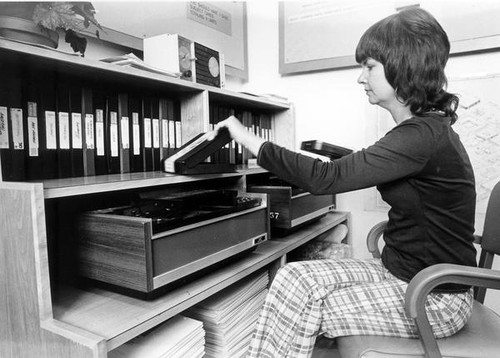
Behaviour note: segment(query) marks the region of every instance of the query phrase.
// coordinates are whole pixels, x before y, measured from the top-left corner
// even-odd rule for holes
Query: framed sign
[[[457,54],[495,49],[500,48],[500,23],[497,19],[500,15],[500,3],[492,0],[475,1],[457,0],[453,1],[437,0],[410,1],[406,0],[379,1],[361,0],[331,0],[329,1],[306,1],[280,2],[279,14],[280,64],[280,74],[286,74],[329,69],[353,67],[357,65],[354,58],[355,49],[359,39],[367,28],[377,21],[405,7],[419,6],[431,12],[447,32],[451,43],[451,54]]]

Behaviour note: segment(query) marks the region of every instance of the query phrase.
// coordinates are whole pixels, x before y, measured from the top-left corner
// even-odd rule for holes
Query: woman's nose
[[[366,83],[366,79],[364,75],[364,71],[363,70],[359,76],[358,75],[357,82],[358,84],[362,84]]]

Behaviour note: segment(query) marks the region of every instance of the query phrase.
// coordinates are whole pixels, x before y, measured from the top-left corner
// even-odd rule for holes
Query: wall
[[[228,88],[258,93],[274,93],[288,97],[295,107],[296,114],[297,146],[302,140],[317,139],[356,149],[360,149],[372,143],[373,139],[367,140],[366,129],[376,118],[375,108],[368,103],[362,87],[356,82],[360,69],[335,70],[282,77],[279,73],[278,1],[247,1],[248,26],[249,82],[243,83],[234,79],[228,79]],[[371,193],[368,189],[338,195],[338,209],[352,212],[353,223],[354,253],[356,257],[369,257],[365,246],[365,238],[368,231],[373,225],[386,218],[386,213],[365,210],[366,197]],[[454,57],[450,59],[447,71],[448,77],[454,77],[481,72],[488,73],[498,72],[498,63],[500,63],[500,51],[483,54]],[[482,223],[480,219],[477,224],[478,232],[482,231]],[[328,38],[324,41],[336,41]]]

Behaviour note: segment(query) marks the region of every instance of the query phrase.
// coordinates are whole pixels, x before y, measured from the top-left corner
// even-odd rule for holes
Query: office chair
[[[480,262],[477,268],[451,264],[438,264],[427,268],[418,273],[410,282],[405,297],[406,303],[405,307],[407,314],[415,319],[419,331],[420,339],[412,339],[377,336],[354,336],[338,337],[336,341],[338,352],[332,353],[332,357],[351,358],[418,358],[422,357],[431,358],[449,357],[474,358],[493,358],[500,357],[500,316],[483,304],[487,288],[500,289],[500,271],[491,269],[494,256],[500,254],[500,181],[494,188],[489,199],[485,219],[483,234],[476,237],[476,243],[480,244],[481,250]],[[425,297],[433,288],[443,283],[459,283],[474,286],[474,303],[472,316],[462,330],[450,337],[438,339],[434,339],[424,308]],[[377,225],[369,232],[367,242],[368,248],[374,257],[380,257],[378,242],[383,233],[386,222],[382,222]]]

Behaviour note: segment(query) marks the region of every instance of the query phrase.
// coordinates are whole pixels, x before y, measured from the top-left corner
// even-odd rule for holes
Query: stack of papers
[[[206,335],[205,357],[228,358],[233,358],[245,356],[252,336],[253,330],[266,296],[269,279],[267,271],[247,278],[189,309],[184,314],[203,322]]]
[[[159,326],[137,337],[108,353],[108,357],[113,358],[186,358],[184,357],[200,358],[204,356],[205,335],[202,322],[186,317],[178,315]]]
[[[165,75],[171,77],[180,78],[181,74],[180,72],[172,72],[164,70],[148,65],[138,57],[132,53],[120,56],[116,56],[103,59],[101,61],[121,66],[137,68],[143,70],[156,73]]]

